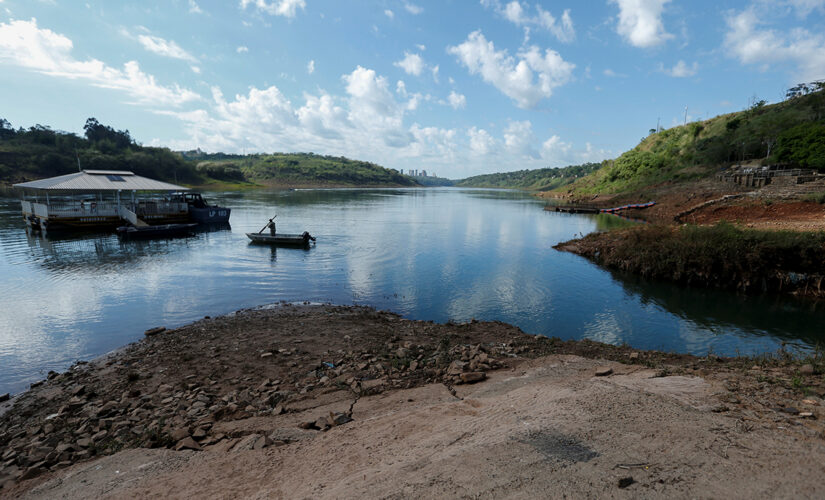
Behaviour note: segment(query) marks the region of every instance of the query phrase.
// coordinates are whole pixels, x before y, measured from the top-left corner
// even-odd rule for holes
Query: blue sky
[[[372,161],[394,169],[423,169],[451,178],[491,172],[566,165],[611,158],[634,146],[658,121],[667,128],[688,121],[743,109],[753,96],[776,103],[792,84],[825,78],[825,0],[599,0],[595,1],[421,0],[174,0],[137,2],[42,0],[0,0],[0,115],[16,127],[40,124],[80,133],[87,116],[131,133],[141,144],[217,152],[312,152]]]

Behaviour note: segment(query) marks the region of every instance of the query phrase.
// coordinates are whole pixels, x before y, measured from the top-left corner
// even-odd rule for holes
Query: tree
[[[9,121],[3,118],[0,118],[0,139],[10,138],[15,136],[16,132]]]

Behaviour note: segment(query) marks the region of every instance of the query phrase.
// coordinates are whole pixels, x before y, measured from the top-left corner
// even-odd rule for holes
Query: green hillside
[[[140,175],[169,182],[190,185],[212,185],[230,187],[263,185],[306,186],[413,186],[418,184],[394,170],[387,169],[374,164],[340,157],[321,156],[310,153],[251,155],[206,154],[199,151],[186,153],[173,152],[166,148],[146,147],[137,143],[127,130],[117,130],[101,124],[94,118],[88,119],[84,127],[84,136],[54,130],[46,126],[37,125],[28,129],[14,129],[7,120],[0,118],[0,186],[77,172],[79,168],[90,170],[128,170]]]
[[[211,178],[229,182],[245,181],[268,185],[299,186],[418,186],[415,181],[393,170],[368,162],[353,160],[344,157],[322,156],[311,153],[282,153],[245,155],[207,154],[196,152],[188,152],[183,155],[196,166],[197,173]]]
[[[501,188],[519,189],[541,191],[547,191],[568,185],[578,179],[595,171],[602,166],[597,163],[587,163],[585,164],[560,168],[547,168],[480,175],[467,178],[456,182],[455,186],[472,187]]]
[[[613,193],[633,190],[664,182],[677,182],[709,176],[720,169],[745,161],[766,164],[783,164],[793,167],[809,168],[825,171],[825,82],[814,82],[789,89],[787,100],[771,105],[762,100],[755,100],[748,109],[703,121],[658,131],[654,130],[635,147],[613,160],[604,162],[601,169],[575,183],[571,188],[576,194]]]

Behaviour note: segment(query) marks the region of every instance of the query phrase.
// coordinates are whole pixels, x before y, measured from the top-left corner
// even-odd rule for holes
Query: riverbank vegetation
[[[557,245],[556,249],[568,251],[584,256],[605,267],[637,274],[646,278],[664,280],[690,285],[751,293],[777,292],[818,297],[825,297],[825,274],[821,265],[825,260],[825,233],[745,229],[725,222],[710,226],[677,226],[649,225],[593,234]]]
[[[602,166],[598,163],[587,163],[560,168],[547,168],[480,175],[466,178],[455,183],[456,186],[469,187],[498,188],[521,189],[535,191],[548,191],[565,186],[584,176],[596,171]]]
[[[84,127],[84,137],[38,124],[28,129],[15,128],[7,120],[0,118],[0,186],[73,173],[80,169],[95,170],[128,170],[140,175],[169,182],[193,186],[205,185],[238,188],[262,185],[281,186],[418,186],[414,180],[395,171],[375,164],[341,157],[323,156],[310,153],[284,153],[247,155],[209,154],[198,151],[182,153],[163,148],[143,146],[134,139],[128,130],[118,130],[100,123],[94,118],[89,118]]]

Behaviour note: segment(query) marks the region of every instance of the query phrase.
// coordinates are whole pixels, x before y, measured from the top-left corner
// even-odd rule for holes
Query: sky
[[[743,109],[755,98],[777,103],[791,85],[825,78],[825,0],[579,0],[540,1],[490,0],[143,0],[139,2],[46,0],[0,0],[0,115],[17,127],[44,126],[80,134],[87,117],[129,132],[141,144],[184,150],[242,153],[310,152],[369,161],[394,169],[417,169],[454,179],[485,173],[570,165],[613,158],[636,145],[657,123],[666,128]]]

